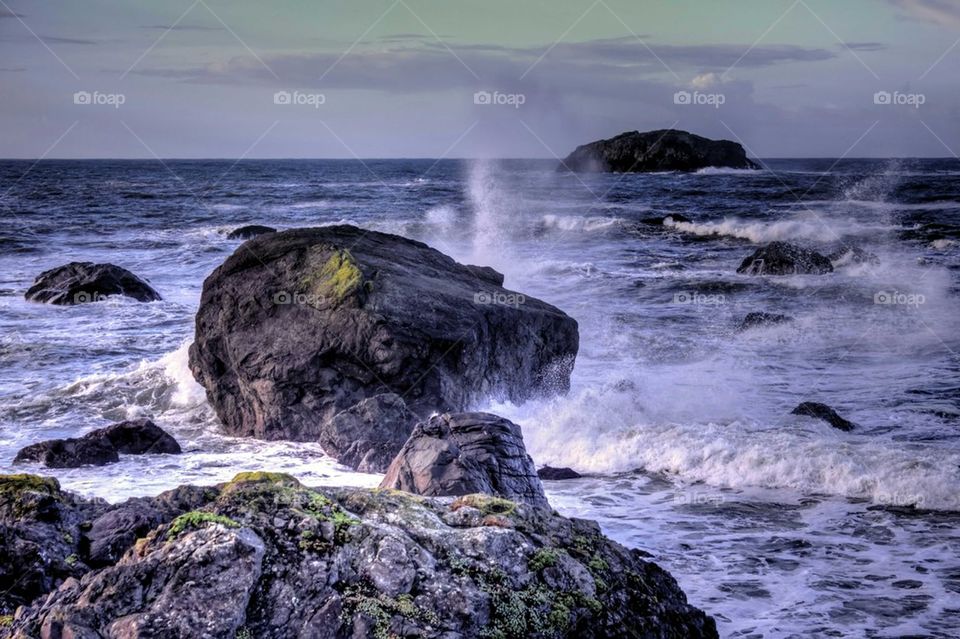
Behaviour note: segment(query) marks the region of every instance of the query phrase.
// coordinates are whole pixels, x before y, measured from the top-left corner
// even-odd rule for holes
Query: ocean
[[[581,346],[568,395],[515,406],[494,401],[477,406],[518,422],[535,463],[572,467],[586,478],[545,484],[549,500],[561,514],[597,519],[608,536],[648,552],[677,578],[692,603],[716,617],[722,637],[957,637],[960,628],[960,162],[942,160],[784,160],[767,160],[762,171],[705,170],[694,174],[573,174],[556,171],[555,161],[405,160],[345,161],[0,161],[0,471],[54,474],[65,488],[115,501],[187,484],[216,484],[243,470],[266,469],[292,473],[308,484],[376,486],[381,477],[348,471],[325,456],[318,445],[225,437],[186,363],[203,279],[240,244],[225,237],[232,228],[253,223],[285,228],[347,223],[422,240],[462,262],[492,266],[506,275],[506,287],[553,303],[579,321]],[[78,435],[113,421],[147,415],[182,442],[183,456],[127,457],[109,467],[62,470],[10,465],[17,449],[39,440]],[[149,280],[165,300],[146,304],[123,299],[70,307],[27,303],[22,294],[40,272],[70,261],[114,262]],[[827,254],[855,244],[877,259],[838,258],[832,275],[759,276],[737,275],[738,264],[759,246],[775,240],[799,243]],[[858,426],[849,434],[789,412],[801,401],[824,401]],[[742,330],[738,325],[748,312],[785,313],[794,321]]]

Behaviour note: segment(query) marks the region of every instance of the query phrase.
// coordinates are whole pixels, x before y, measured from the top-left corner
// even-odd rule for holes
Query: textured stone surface
[[[566,392],[579,341],[576,321],[551,305],[501,288],[491,273],[461,264],[420,242],[348,226],[331,226],[261,235],[245,243],[206,279],[197,317],[195,341],[190,350],[190,366],[228,433],[271,439],[318,440],[323,425],[337,414],[376,394],[393,393],[402,396],[412,411],[421,415],[462,409],[489,396],[520,402],[532,397]]]
[[[742,145],[731,141],[715,141],[680,130],[659,130],[642,133],[635,131],[621,134],[613,138],[592,142],[576,148],[561,164],[561,169],[577,171],[645,172],[658,171],[692,171],[709,167],[720,167],[740,169],[758,169],[758,165],[748,159]]]
[[[161,296],[145,281],[124,268],[111,264],[96,264],[88,262],[73,262],[41,273],[25,294],[27,301],[43,302],[60,305],[70,305],[100,301],[111,295],[121,295],[143,302],[160,300]]]
[[[546,638],[716,638],[715,622],[688,603],[673,578],[641,555],[605,538],[593,521],[563,518],[546,510],[483,495],[469,495],[456,500],[423,498],[388,490],[308,489],[289,476],[270,473],[242,473],[234,481],[207,491],[197,508],[159,525],[130,547],[116,564],[65,580],[52,593],[20,611],[9,630],[13,637],[214,639],[307,637],[320,638],[407,636],[434,639],[459,637]]]
[[[525,502],[540,507],[549,507],[536,469],[524,446],[520,427],[506,419],[487,413],[438,414],[417,426],[387,471],[381,487],[401,490],[426,496],[450,496],[483,493]]]

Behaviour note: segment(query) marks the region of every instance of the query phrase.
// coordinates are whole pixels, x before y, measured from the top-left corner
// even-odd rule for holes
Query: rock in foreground
[[[30,445],[20,450],[14,459],[14,463],[36,462],[51,468],[72,468],[88,465],[99,466],[119,461],[119,454],[181,454],[181,448],[174,438],[146,418],[118,423],[101,429],[94,430],[79,438],[49,440]]]
[[[499,273],[461,264],[420,242],[349,226],[333,226],[265,234],[248,241],[206,279],[196,322],[196,339],[190,350],[190,367],[229,434],[272,439],[319,440],[322,428],[335,415],[379,394],[396,393],[418,415],[460,410],[481,399],[496,397],[518,402],[537,396],[566,392],[579,341],[576,321],[548,303],[501,288]]]
[[[96,264],[88,262],[73,262],[41,273],[24,295],[28,301],[42,302],[60,305],[72,305],[100,301],[104,300],[107,296],[118,295],[126,296],[141,302],[159,301],[163,298],[145,281],[127,270],[112,264]]]
[[[693,171],[710,167],[741,169],[759,169],[758,165],[747,158],[745,150],[740,144],[725,140],[716,141],[683,131],[670,129],[642,133],[635,131],[621,134],[613,138],[597,141],[578,147],[561,163],[561,168],[579,172],[621,172]]]
[[[783,275],[806,274],[821,274],[834,272],[831,260],[815,251],[784,242],[776,241],[758,249],[744,260],[736,272],[751,275]]]
[[[387,471],[381,487],[430,496],[457,496],[475,493],[485,493],[545,508],[549,506],[532,460],[526,452],[519,426],[503,418],[487,413],[440,414],[417,426]]]
[[[238,637],[406,637],[441,638],[464,637],[696,638],[717,636],[714,621],[690,605],[672,577],[640,554],[604,538],[594,522],[564,518],[543,510],[477,496],[468,503],[419,498],[390,491],[306,489],[290,476],[248,472],[207,494],[196,508],[158,526],[131,547],[116,564],[64,582],[52,594],[20,610],[10,630],[13,637],[89,637],[231,639]],[[497,518],[484,517],[486,510],[496,507]]]

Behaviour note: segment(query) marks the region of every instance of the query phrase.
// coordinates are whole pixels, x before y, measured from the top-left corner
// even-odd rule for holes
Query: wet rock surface
[[[157,301],[162,299],[159,293],[144,280],[124,268],[111,264],[97,264],[89,262],[74,262],[42,272],[25,294],[26,300],[61,305],[73,305],[101,301],[110,296],[119,295],[131,298],[141,302]]]
[[[209,489],[194,489],[189,511],[163,521],[128,547],[116,563],[98,570],[80,569],[53,584],[57,589],[20,609],[6,633],[14,637],[90,637],[231,639],[235,637],[505,637],[650,637],[679,638],[717,637],[714,621],[688,603],[673,578],[650,561],[604,537],[594,522],[560,517],[545,509],[480,494],[451,499],[430,499],[389,490],[309,489],[290,476],[271,473],[241,473],[232,482]],[[110,507],[92,505],[57,491],[66,521],[79,521],[89,514],[84,509]]]

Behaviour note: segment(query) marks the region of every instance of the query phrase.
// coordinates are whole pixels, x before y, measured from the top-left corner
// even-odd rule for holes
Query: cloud
[[[953,0],[887,0],[892,4],[898,7],[912,17],[927,22],[960,30],[960,4]]]
[[[236,84],[263,83],[278,85],[273,74],[283,79],[279,86],[378,90],[401,93],[469,87],[487,84],[504,89],[551,79],[561,86],[568,84],[563,77],[585,79],[596,77],[615,84],[630,84],[630,78],[637,76],[662,76],[670,70],[699,72],[698,82],[717,82],[717,73],[736,65],[747,69],[800,62],[824,61],[838,56],[834,51],[790,45],[758,46],[745,55],[749,45],[658,45],[655,56],[634,37],[557,44],[553,49],[479,44],[443,44],[437,41],[372,49],[358,49],[345,56],[338,52],[275,55],[262,58],[269,69],[251,56],[239,57],[200,67],[145,69],[137,73],[196,82]]]
[[[94,40],[76,38],[55,36],[50,36],[44,35],[39,37],[46,43],[80,45],[95,45],[100,43]]]
[[[224,27],[198,25],[180,24],[175,25],[145,25],[138,27],[141,29],[152,30],[175,31],[213,32],[222,31]]]
[[[720,79],[716,73],[711,72],[709,73],[705,73],[694,77],[690,84],[694,88],[700,90],[707,89],[719,83]]]
[[[872,52],[884,50],[888,48],[884,43],[875,42],[845,42],[837,45],[837,46],[855,51],[866,52]]]

